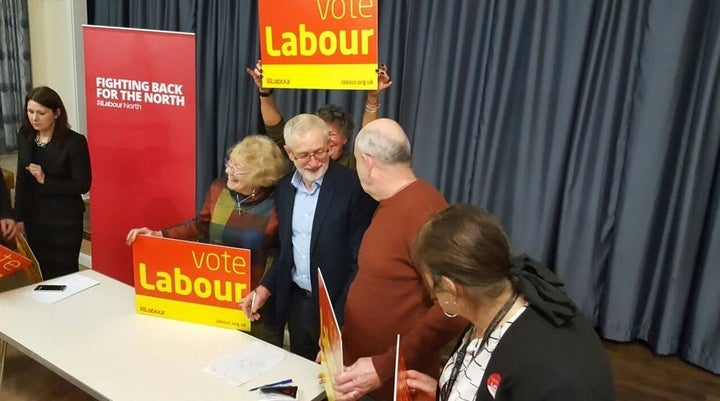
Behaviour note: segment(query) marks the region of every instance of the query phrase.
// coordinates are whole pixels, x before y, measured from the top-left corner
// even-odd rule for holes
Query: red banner
[[[90,216],[93,269],[130,284],[134,283],[131,250],[123,242],[130,228],[145,226],[157,229],[194,216],[195,212],[196,129],[195,38],[194,34],[89,26],[83,26],[88,140],[92,163],[93,183],[90,194]]]

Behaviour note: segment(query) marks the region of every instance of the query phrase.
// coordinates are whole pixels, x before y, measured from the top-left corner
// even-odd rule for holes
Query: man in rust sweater
[[[380,204],[362,240],[358,258],[358,273],[350,288],[345,307],[345,320],[342,331],[345,371],[336,377],[335,389],[342,400],[354,400],[366,395],[377,400],[392,400],[396,335],[401,334],[401,350],[408,368],[418,370],[434,377],[438,377],[440,364],[439,354],[442,347],[457,336],[466,324],[463,319],[446,317],[432,298],[424,283],[421,267],[414,264],[411,256],[412,243],[424,223],[434,214],[448,205],[441,194],[427,182],[417,179],[412,171],[409,141],[404,131],[394,120],[379,119],[370,123],[360,131],[355,141],[355,154],[358,174],[363,189]]]

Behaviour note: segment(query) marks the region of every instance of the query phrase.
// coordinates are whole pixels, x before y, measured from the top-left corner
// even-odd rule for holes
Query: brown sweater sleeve
[[[423,318],[417,321],[410,331],[401,337],[401,352],[408,366],[415,366],[430,353],[435,353],[452,340],[456,339],[459,334],[467,325],[467,321],[461,317],[449,318],[444,315],[439,305],[435,304],[427,312]],[[392,379],[394,375],[395,355],[395,346],[393,344],[385,353],[371,357],[379,378],[383,382]],[[438,366],[438,371],[433,376],[437,378],[440,366]]]

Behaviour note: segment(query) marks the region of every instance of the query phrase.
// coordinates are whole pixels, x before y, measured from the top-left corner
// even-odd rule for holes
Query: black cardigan
[[[90,159],[87,141],[83,135],[71,130],[61,137],[53,137],[45,149],[45,157],[42,167],[45,174],[45,183],[41,185],[36,180],[25,168],[32,162],[32,154],[34,145],[34,135],[18,134],[18,154],[17,179],[15,193],[15,212],[17,221],[56,222],[67,219],[82,219],[85,208],[81,195],[89,191],[91,183],[91,172]]]
[[[543,318],[532,306],[528,306],[503,336],[492,354],[480,386],[477,401],[615,401],[611,368],[598,336],[584,316],[578,314],[560,326],[555,326]],[[499,375],[500,382],[494,399],[488,390],[488,379],[491,374]],[[463,335],[458,343],[462,344]]]

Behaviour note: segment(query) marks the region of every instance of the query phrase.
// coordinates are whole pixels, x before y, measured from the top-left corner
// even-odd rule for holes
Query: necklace
[[[38,134],[35,135],[34,141],[37,146],[41,148],[45,148],[52,138],[50,138],[46,141],[41,141]]]
[[[246,203],[250,200],[255,197],[255,190],[253,190],[251,194],[241,199],[239,194],[238,192],[234,192],[236,203],[235,209],[237,210],[239,214],[241,214],[249,210],[246,207]]]
[[[468,346],[472,342],[474,335],[468,335],[468,339],[464,343],[458,350],[456,354],[456,359],[453,366],[450,377],[444,384],[440,390],[440,395],[439,399],[442,401],[448,401],[451,393],[459,374],[466,355]],[[476,350],[472,355],[472,360],[476,357],[486,345],[492,332],[496,329],[500,322],[512,307],[520,295],[516,290],[511,297],[507,300],[503,306],[495,315],[490,323],[484,331],[480,344]],[[474,331],[477,328],[473,327]]]

